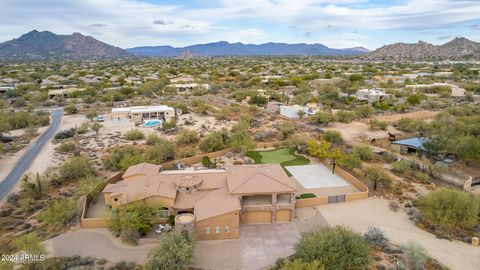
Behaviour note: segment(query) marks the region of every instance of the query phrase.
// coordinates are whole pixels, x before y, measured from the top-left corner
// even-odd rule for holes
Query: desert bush
[[[330,122],[334,121],[334,115],[331,113],[327,112],[323,112],[319,111],[310,117],[313,122],[314,120],[317,124],[321,124],[327,126]]]
[[[47,208],[38,215],[39,221],[44,222],[50,225],[54,226],[58,226],[58,227],[66,225],[67,223],[71,221],[75,214],[76,200],[58,199],[51,202]]]
[[[128,145],[117,147],[109,149],[110,154],[106,155],[102,160],[105,168],[114,171],[127,169],[129,166],[143,162],[142,151],[139,147]]]
[[[387,126],[388,126],[388,122],[384,121],[381,121],[377,119],[372,119],[374,120],[370,120],[370,126],[372,129],[376,129],[377,128],[382,130],[386,130]]]
[[[392,171],[399,173],[404,173],[413,169],[414,165],[415,164],[411,161],[406,159],[401,159],[403,160],[396,161],[391,164],[392,166]]]
[[[202,139],[199,144],[199,148],[204,152],[213,152],[222,150],[228,147],[228,137],[229,139],[228,133],[225,129],[221,131],[216,131],[212,132]]]
[[[415,242],[411,241],[404,248],[403,246],[404,253],[409,263],[412,268],[412,270],[423,270],[429,258],[429,257],[426,250],[419,244]]]
[[[163,130],[167,130],[174,129],[176,126],[176,121],[174,120],[170,120],[172,121],[162,123],[162,128]]]
[[[153,146],[149,147],[145,152],[145,160],[146,160],[150,162],[158,164],[165,162],[169,160],[174,159],[175,155],[175,147],[173,143],[171,142],[166,140],[162,140],[162,142],[157,143]]]
[[[60,175],[63,180],[77,180],[84,177],[91,175],[96,175],[96,172],[92,164],[87,157],[73,157],[67,161],[60,167],[59,171]]]
[[[338,111],[335,115],[336,120],[343,123],[348,123],[352,122],[355,118],[355,113],[350,111]]]
[[[108,219],[109,230],[110,229],[114,235],[123,237],[121,238],[127,240],[131,243],[135,243],[134,237],[138,236],[137,240],[141,235],[145,235],[151,230],[155,220],[156,214],[155,209],[142,202],[143,203],[139,203],[131,204],[120,207],[112,210]]]
[[[386,162],[390,163],[395,161],[397,160],[397,156],[393,153],[388,151],[384,151],[382,154],[382,159]]]
[[[338,162],[338,163],[341,167],[346,169],[348,170],[352,170],[356,168],[361,168],[362,166],[362,162],[360,158],[355,154],[349,153],[351,154],[344,155]]]
[[[193,260],[194,244],[195,242],[193,238],[182,233],[174,233],[172,234],[168,234],[161,238],[160,242],[157,248],[154,249],[150,252],[148,261],[146,265],[145,269],[150,270],[162,269],[177,270],[184,270],[189,269],[190,265]]]
[[[362,161],[368,160],[372,160],[374,156],[374,154],[372,150],[367,146],[357,145],[353,147],[352,154],[354,154],[359,157]]]
[[[70,104],[66,106],[65,105],[64,109],[67,114],[74,114],[78,113],[78,109],[75,104]]]
[[[300,239],[295,246],[296,256],[305,262],[311,262],[316,260],[328,270],[345,269],[367,269],[369,264],[369,245],[360,234],[354,232],[346,227],[337,226],[335,227],[328,227],[320,228],[311,232],[302,234]]]
[[[389,240],[388,239],[385,235],[385,233],[380,229],[376,227],[369,227],[367,231],[364,235],[365,240],[373,247],[379,248],[383,248],[387,245]]]
[[[62,141],[58,147],[58,150],[61,152],[65,153],[69,153],[74,151],[76,147],[76,145],[75,141],[71,140],[64,140],[66,141]]]
[[[175,157],[178,158],[183,158],[195,156],[197,153],[197,152],[196,148],[192,147],[185,147],[176,151],[176,153]]]
[[[54,137],[54,139],[59,140],[70,138],[74,136],[75,135],[75,131],[72,127],[72,129],[64,130],[59,131]]]
[[[95,202],[96,199],[101,192],[104,186],[104,181],[102,178],[95,176],[88,176],[80,180],[80,184],[76,190],[77,194],[87,196],[91,198]]]
[[[395,212],[397,212],[399,208],[399,204],[395,201],[390,201],[389,204],[389,209]]]
[[[89,127],[87,123],[84,123],[80,125],[77,129],[77,133],[80,134],[84,134],[88,132],[88,129]]]
[[[446,229],[465,228],[471,228],[479,223],[480,205],[480,200],[477,198],[466,192],[452,189],[440,189],[430,193],[419,200],[418,207],[422,215],[423,220]]]
[[[339,131],[333,130],[328,130],[323,133],[323,139],[331,143],[331,144],[339,146],[344,144],[344,140],[341,133]]]
[[[47,250],[43,243],[42,244],[41,240],[35,232],[33,232],[17,237],[16,237],[12,240],[11,245],[14,249],[18,250],[23,251],[28,254],[36,255],[38,256],[43,255],[47,255]]]
[[[197,143],[199,139],[198,134],[196,131],[187,129],[182,129],[175,139],[177,145],[181,146],[185,145],[189,145]]]
[[[146,139],[146,144],[149,145],[154,145],[159,142],[161,142],[161,138],[156,134],[152,133],[153,134],[149,134]]]
[[[374,113],[374,108],[369,104],[364,104],[366,105],[362,105],[356,106],[354,110],[357,116],[357,117],[362,118],[366,118],[370,116]]]
[[[283,139],[286,139],[294,133],[295,129],[294,125],[291,123],[287,121],[283,121],[279,128],[279,131],[282,133]]]
[[[421,172],[416,172],[415,175],[415,179],[419,181],[419,182],[426,183],[429,179],[430,178],[428,174]]]
[[[289,260],[284,258],[277,269],[286,270],[323,270],[325,269],[318,260],[316,260],[309,262],[305,262],[300,259],[296,259],[292,261]]]
[[[130,140],[140,140],[144,138],[144,133],[141,131],[137,129],[131,129],[125,133],[125,139]]]
[[[300,153],[305,153],[307,149],[307,145],[308,139],[305,135],[299,134],[294,134],[288,138],[285,143],[289,147],[294,147],[297,152]]]

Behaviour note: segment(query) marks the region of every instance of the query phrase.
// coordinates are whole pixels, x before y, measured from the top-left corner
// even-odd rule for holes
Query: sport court
[[[332,173],[332,172],[329,168],[322,164],[314,164],[310,165],[288,166],[286,168],[305,189],[333,188],[342,187],[346,187],[350,186],[347,182],[337,175]]]

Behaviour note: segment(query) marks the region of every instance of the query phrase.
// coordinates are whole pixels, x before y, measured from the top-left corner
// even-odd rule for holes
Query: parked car
[[[99,122],[104,122],[105,120],[104,121],[104,116],[102,115],[97,115],[96,119],[98,123]]]

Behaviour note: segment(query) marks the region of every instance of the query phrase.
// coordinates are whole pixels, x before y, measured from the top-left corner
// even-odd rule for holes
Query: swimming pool
[[[143,126],[146,127],[153,127],[160,126],[162,122],[163,121],[156,119],[152,119],[154,120],[144,120],[144,122]]]

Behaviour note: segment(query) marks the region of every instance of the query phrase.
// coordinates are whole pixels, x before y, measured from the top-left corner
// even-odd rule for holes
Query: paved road
[[[43,133],[39,137],[35,142],[28,147],[27,151],[20,159],[12,170],[2,182],[0,182],[0,202],[8,195],[10,191],[16,184],[22,176],[28,169],[30,165],[37,156],[41,150],[44,145],[52,138],[59,127],[63,115],[63,111],[62,107],[57,109],[52,110],[51,115],[51,124],[49,128]]]

